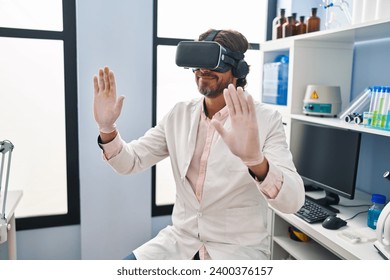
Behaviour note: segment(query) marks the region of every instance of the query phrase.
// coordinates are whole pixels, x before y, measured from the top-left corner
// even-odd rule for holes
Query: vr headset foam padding
[[[218,72],[225,72],[232,69],[234,76],[238,78],[244,78],[249,71],[249,67],[243,59],[244,55],[238,52],[232,52],[222,46],[218,43],[213,41],[183,41],[178,44],[176,52],[176,64],[180,67],[197,69],[202,68],[209,69]]]

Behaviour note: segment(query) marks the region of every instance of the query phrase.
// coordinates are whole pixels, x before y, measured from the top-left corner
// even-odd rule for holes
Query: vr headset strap
[[[203,40],[205,41],[214,41],[215,38],[221,30],[214,30],[210,32],[208,36]]]
[[[235,68],[237,67],[238,63],[239,62],[244,59],[244,55],[240,52],[233,52],[229,50],[228,51],[225,55],[225,58],[222,60],[226,63],[230,65]],[[214,41],[215,38],[221,30],[212,30],[204,40],[205,41]]]

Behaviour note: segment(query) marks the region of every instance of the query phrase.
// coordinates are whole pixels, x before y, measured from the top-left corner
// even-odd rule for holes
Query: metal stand
[[[11,159],[12,153],[14,146],[10,141],[6,140],[2,141],[0,141],[0,153],[2,154],[2,158],[0,170],[0,199],[1,197],[1,188],[3,181],[4,166],[5,158],[5,157],[8,152],[8,162],[6,172],[5,183],[5,187],[3,193],[3,199],[2,208],[0,214],[0,244],[6,242],[7,240],[7,232],[9,229],[9,225],[5,215],[6,211],[6,203],[8,188],[9,177],[10,171]]]

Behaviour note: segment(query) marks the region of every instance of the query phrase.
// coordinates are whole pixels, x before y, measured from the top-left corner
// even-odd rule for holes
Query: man
[[[176,187],[176,199],[172,216],[172,225],[165,228],[153,239],[133,251],[126,259],[269,259],[270,247],[269,237],[266,229],[268,204],[286,213],[294,213],[303,205],[304,197],[303,183],[295,168],[288,148],[280,114],[262,104],[256,103],[244,90],[249,69],[243,59],[248,46],[246,38],[235,30],[210,30],[199,36],[199,42],[205,40],[219,43],[234,60],[220,64],[224,67],[209,69],[200,67],[194,69],[195,80],[202,97],[198,99],[179,103],[154,127],[142,137],[129,143],[124,142],[116,128],[115,123],[120,114],[124,99],[123,95],[117,98],[114,73],[107,67],[99,70],[99,75],[94,77],[94,115],[100,131],[99,142],[108,163],[120,174],[132,174],[146,169],[169,156],[171,161]]]

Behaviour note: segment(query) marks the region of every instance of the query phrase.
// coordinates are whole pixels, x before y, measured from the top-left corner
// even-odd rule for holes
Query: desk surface
[[[310,236],[327,249],[344,259],[383,260],[373,245],[374,241],[353,244],[339,236],[339,233],[343,230],[366,230],[374,232],[375,231],[367,227],[367,213],[363,213],[350,220],[347,220],[347,225],[337,230],[331,230],[323,228],[321,223],[310,224],[293,214],[284,214],[274,209],[273,210],[281,217],[288,222],[301,230]],[[340,198],[340,204],[332,206],[340,210],[337,216],[345,220],[353,217],[356,213],[367,210],[369,206],[353,207],[345,207],[340,205],[368,205],[371,204],[369,195],[358,191],[356,191],[356,196],[354,200],[351,200]],[[307,194],[314,198],[318,198],[323,196],[324,192],[308,192]]]
[[[22,197],[23,192],[21,191],[8,191],[6,202],[5,214],[7,221],[9,221],[14,213],[17,206]],[[4,196],[3,198],[3,193],[1,193],[0,198],[0,213],[2,210],[3,206],[3,202]]]

